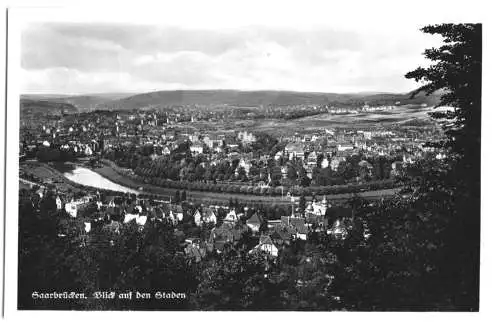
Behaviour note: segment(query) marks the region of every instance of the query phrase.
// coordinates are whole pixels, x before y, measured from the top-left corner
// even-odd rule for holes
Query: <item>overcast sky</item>
[[[419,31],[420,26],[391,29],[370,29],[369,25],[348,28],[336,27],[294,28],[257,26],[205,29],[174,26],[72,23],[33,23],[23,31],[21,45],[22,93],[67,93],[72,94],[122,92],[143,92],[172,89],[229,89],[262,90],[270,89],[327,92],[407,92],[416,87],[416,83],[404,78],[404,74],[420,65],[426,65],[422,53],[424,49],[436,44],[436,39]]]

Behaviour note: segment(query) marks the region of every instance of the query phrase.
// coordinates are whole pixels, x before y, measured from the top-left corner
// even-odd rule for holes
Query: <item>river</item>
[[[73,169],[63,173],[66,178],[75,183],[87,186],[91,186],[98,189],[102,189],[122,192],[139,194],[140,192],[136,190],[117,184],[105,178],[99,174],[87,168],[77,166]]]

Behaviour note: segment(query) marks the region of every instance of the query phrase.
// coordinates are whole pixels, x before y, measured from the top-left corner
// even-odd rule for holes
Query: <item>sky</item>
[[[255,25],[228,27],[189,27],[181,25],[155,25],[115,23],[59,22],[47,23],[35,22],[23,28],[21,38],[21,93],[81,94],[129,92],[138,93],[160,90],[199,89],[282,90],[343,93],[362,92],[407,92],[417,87],[417,83],[404,78],[405,73],[421,65],[428,65],[422,54],[425,49],[438,44],[436,38],[420,32],[418,25],[385,28],[378,25],[375,30],[368,25],[333,26],[275,26]]]

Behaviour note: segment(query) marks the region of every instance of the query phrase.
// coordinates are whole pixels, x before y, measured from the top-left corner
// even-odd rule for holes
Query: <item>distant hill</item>
[[[21,99],[30,100],[42,101],[46,101],[58,103],[63,103],[70,104],[76,107],[80,112],[91,111],[103,104],[111,101],[128,97],[133,94],[129,93],[104,93],[100,94],[78,95],[73,96],[71,95],[41,95],[33,94],[21,95]]]
[[[365,104],[372,106],[399,105],[418,105],[425,104],[429,106],[434,106],[439,103],[442,92],[437,92],[428,96],[423,93],[419,93],[412,97],[412,92],[404,94],[386,93],[367,95],[357,95],[346,100],[335,100],[329,103],[334,106],[340,107],[361,106]]]
[[[413,99],[410,98],[410,94],[392,94],[388,93],[380,94],[369,94],[367,93],[355,94],[320,93],[302,92],[280,91],[249,91],[227,90],[178,90],[176,91],[161,91],[134,95],[129,97],[109,102],[103,104],[106,108],[119,109],[133,109],[147,107],[196,104],[205,105],[225,104],[239,106],[280,105],[317,104],[329,104],[346,105],[363,104],[367,103],[371,105],[389,104],[393,104],[397,102],[401,104],[420,104],[425,103],[429,105],[435,105],[440,97],[420,95]]]
[[[20,107],[21,117],[25,117],[36,116],[40,114],[47,115],[61,115],[61,113],[67,113],[67,114],[79,112],[78,108],[71,104],[63,102],[55,101],[44,100],[40,100],[20,99]]]
[[[275,104],[280,105],[307,104],[319,104],[326,103],[330,100],[335,99],[342,96],[338,94],[322,93],[311,93],[280,91],[249,91],[227,90],[177,90],[175,91],[160,91],[134,95],[130,97],[106,103],[105,105],[111,108],[126,109],[140,108],[151,106],[166,106],[196,104],[205,105],[209,105],[224,104],[238,106],[254,106]]]
[[[194,104],[205,105],[218,105],[225,104],[235,106],[286,105],[328,104],[341,107],[358,106],[368,104],[372,106],[383,105],[393,105],[397,103],[401,105],[418,104],[436,105],[441,95],[437,94],[426,96],[421,93],[414,98],[410,98],[410,93],[403,94],[389,93],[378,93],[372,94],[365,92],[348,94],[281,91],[250,91],[228,90],[177,90],[173,91],[161,91],[131,95],[130,93],[95,94],[71,96],[51,95],[21,95],[21,105],[37,108],[41,111],[45,109],[53,110],[50,105],[57,108],[63,105],[68,105],[68,112],[85,112],[97,109],[135,109],[149,107],[165,107],[177,105],[190,105]],[[38,106],[32,102],[39,102]]]

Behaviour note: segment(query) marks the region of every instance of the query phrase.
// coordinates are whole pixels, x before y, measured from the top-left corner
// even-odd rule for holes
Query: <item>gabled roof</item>
[[[300,225],[296,227],[297,233],[302,234],[307,234],[309,231],[308,227],[303,224],[301,225]]]
[[[234,220],[238,220],[238,217],[234,209],[232,210],[228,213],[224,219],[227,220],[233,221]]]
[[[214,244],[214,248],[219,251],[222,251],[226,242],[222,241],[215,241]]]
[[[183,213],[183,209],[181,205],[176,204],[174,205],[175,204],[171,205],[171,210],[175,213]]]
[[[290,218],[290,225],[294,226],[296,227],[301,226],[305,224],[305,220],[303,218],[299,218],[295,217],[296,218]]]
[[[287,150],[289,152],[298,152],[303,153],[304,151],[304,145],[300,143],[290,143],[286,145],[285,150]]]
[[[259,240],[259,245],[269,244],[270,245],[274,245],[274,244],[270,236],[268,235],[262,235]]]
[[[263,220],[263,219],[259,213],[257,212],[256,212],[245,222],[248,224],[252,224],[258,225],[262,224]]]
[[[215,217],[215,211],[208,207],[203,207],[202,209],[202,213],[203,217],[211,217],[213,214]]]
[[[286,240],[285,236],[282,236],[280,232],[275,232],[277,231],[273,232],[269,235],[272,240]]]

